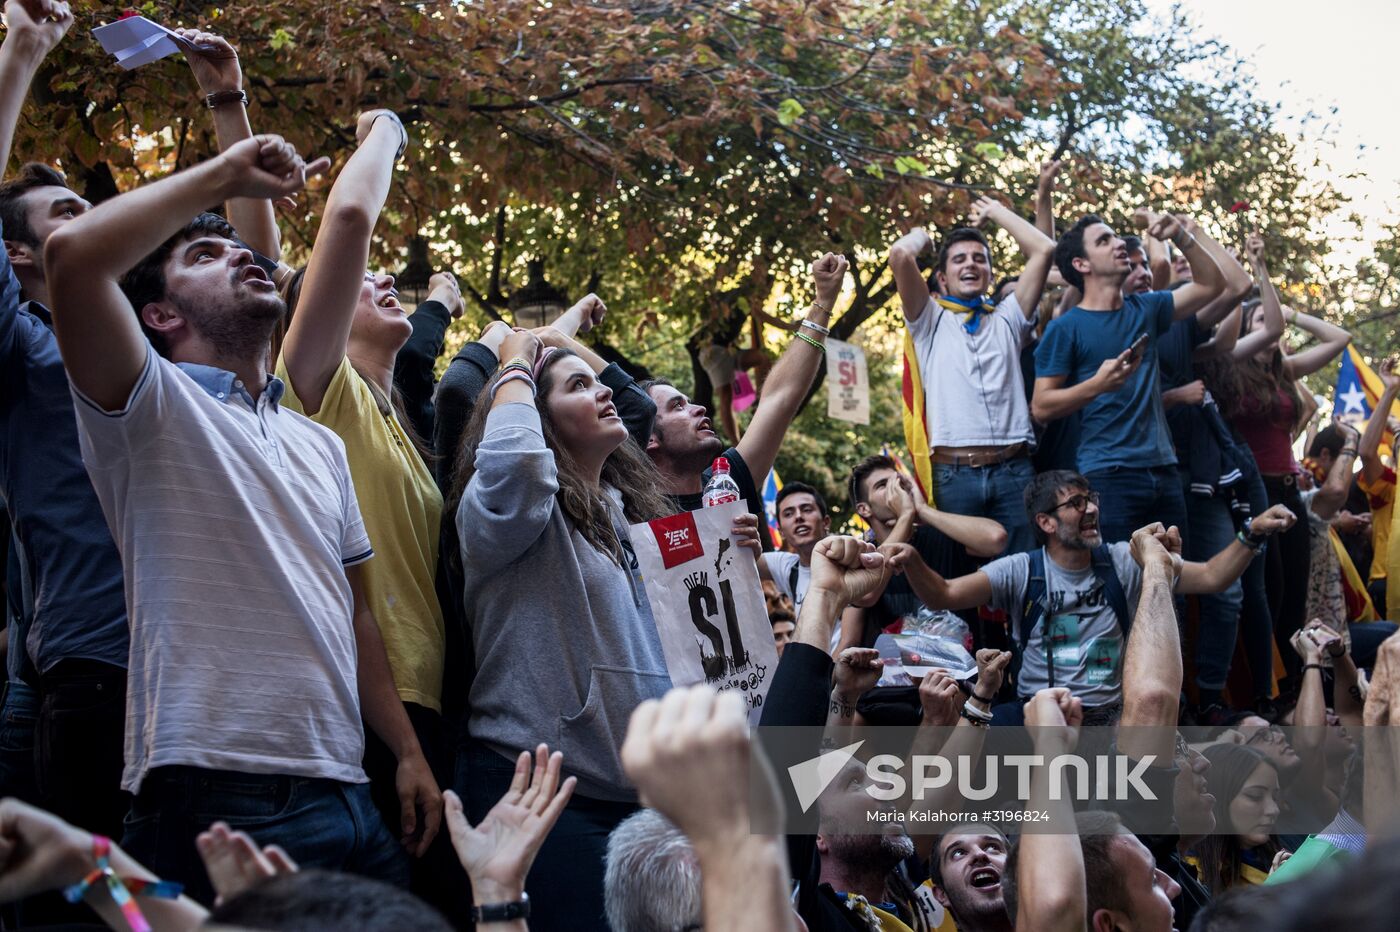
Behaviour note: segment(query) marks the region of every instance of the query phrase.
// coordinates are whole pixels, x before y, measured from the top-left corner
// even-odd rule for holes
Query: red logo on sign
[[[653,520],[649,523],[658,543],[664,567],[670,569],[681,564],[703,556],[703,549],[692,513],[684,512],[670,517]]]

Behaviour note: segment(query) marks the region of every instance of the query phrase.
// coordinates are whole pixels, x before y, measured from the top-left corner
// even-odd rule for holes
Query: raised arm
[[[221,152],[253,135],[243,94],[243,76],[236,49],[225,39],[212,33],[191,29],[176,29],[177,33],[200,48],[185,49],[185,55],[206,103],[213,102],[212,112],[217,141]],[[272,200],[236,198],[226,203],[227,217],[242,240],[262,255],[274,260],[280,260],[281,244]]]
[[[1146,234],[1143,238],[1145,252],[1152,275],[1152,290],[1166,290],[1171,283],[1172,275],[1172,265],[1166,244],[1152,236]]]
[[[789,896],[788,858],[780,837],[753,828],[760,818],[775,822],[781,817],[782,801],[758,752],[754,752],[742,700],[733,692],[716,695],[712,687],[701,685],[670,690],[660,701],[647,700],[633,712],[620,753],[623,768],[638,789],[644,803],[669,819],[689,840],[699,866],[704,929],[708,932],[776,932],[797,927]],[[761,768],[753,780],[749,777],[752,768]]]
[[[1016,284],[1015,295],[1023,313],[1028,320],[1034,317],[1052,264],[1055,245],[1054,240],[1006,206],[990,198],[983,197],[975,203],[972,210],[972,223],[975,227],[989,218],[1012,235],[1026,260]]]
[[[1390,413],[1397,396],[1400,392],[1400,374],[1396,374],[1396,359],[1387,359],[1381,364],[1379,372],[1384,388],[1359,443],[1358,453],[1362,463],[1361,478],[1367,484],[1373,483],[1381,476],[1384,466],[1378,455],[1379,445],[1384,434]]]
[[[1175,612],[1173,590],[1182,560],[1171,548],[1180,546],[1180,537],[1172,538],[1159,525],[1139,530],[1132,537],[1132,555],[1142,568],[1141,593],[1126,647],[1123,668],[1123,710],[1118,737],[1119,751],[1139,761],[1149,756],[1166,764],[1173,760],[1183,672],[1180,639]]]
[[[1053,241],[1056,237],[1054,218],[1054,202],[1055,182],[1063,162],[1057,159],[1042,163],[1037,180],[1036,195],[1035,227],[1045,236]]]
[[[452,321],[461,317],[464,309],[457,280],[451,272],[442,270],[429,278],[429,295],[414,311],[409,318],[412,329],[409,339],[399,350],[394,359],[393,384],[400,392],[414,428],[421,438],[431,438],[433,426],[433,398],[436,361],[443,351],[445,334]]]
[[[1162,240],[1169,240],[1183,252],[1192,271],[1193,281],[1172,292],[1175,319],[1181,319],[1196,313],[1222,294],[1226,287],[1225,276],[1215,259],[1184,223],[1184,219],[1170,214],[1155,215],[1145,235]]]
[[[1345,433],[1345,440],[1329,471],[1327,478],[1312,499],[1310,507],[1314,514],[1325,521],[1330,521],[1344,505],[1349,493],[1353,477],[1353,468],[1357,453],[1358,438],[1356,430],[1352,426],[1337,422],[1339,428]]]
[[[1290,376],[1296,380],[1320,370],[1343,352],[1352,340],[1349,332],[1320,318],[1303,312],[1293,311],[1289,321],[1319,341],[1318,345],[1309,347],[1298,353],[1289,355],[1285,359],[1285,366]]]
[[[880,583],[884,572],[884,555],[876,551],[871,544],[849,536],[830,536],[818,542],[811,557],[811,573],[807,594],[800,609],[793,641],[815,647],[825,655],[828,651],[835,618],[844,607],[864,597]]]
[[[4,21],[8,31],[0,50],[0,176],[7,168],[12,148],[15,128],[31,83],[44,59],[60,41],[74,21],[68,3],[54,0],[8,0],[4,8]]]
[[[1177,589],[1179,595],[1220,593],[1239,577],[1269,537],[1287,529],[1295,523],[1297,517],[1283,505],[1274,505],[1250,521],[1250,534],[1238,537],[1206,562],[1187,562],[1183,564]]]
[[[1217,356],[1223,356],[1231,354],[1239,339],[1240,327],[1242,316],[1243,304],[1237,303],[1217,326],[1213,335],[1204,343],[1198,346],[1193,352],[1193,359],[1198,361]]]
[[[292,385],[308,416],[316,415],[334,373],[344,359],[356,307],[365,278],[373,230],[388,195],[394,164],[408,140],[399,118],[389,110],[373,110],[360,115],[357,127],[357,149],[343,168],[330,193],[303,282],[299,301],[282,347],[282,354]]]
[[[1256,232],[1251,234],[1246,241],[1247,257],[1260,290],[1260,306],[1263,310],[1263,325],[1240,337],[1232,351],[1232,359],[1241,360],[1250,358],[1260,351],[1273,345],[1284,334],[1285,324],[1281,302],[1265,263],[1265,244],[1261,235]]]
[[[898,291],[905,320],[913,323],[924,313],[930,298],[930,292],[927,281],[918,266],[918,258],[921,254],[932,251],[933,244],[930,235],[922,228],[914,228],[894,243],[889,250],[888,261]]]
[[[1253,283],[1248,273],[1235,257],[1191,218],[1182,218],[1184,225],[1219,268],[1224,279],[1224,291],[1195,313],[1202,330],[1209,330],[1222,321],[1251,291]]]
[[[815,287],[815,299],[809,308],[806,319],[821,329],[802,327],[769,373],[752,419],[737,448],[753,476],[764,477],[771,470],[784,435],[805,399],[825,358],[825,329],[829,323],[833,306],[842,288],[848,264],[843,256],[827,253],[813,264],[812,271]]]
[[[1036,754],[1045,761],[1032,769],[1030,796],[1026,804],[1027,816],[1050,823],[1022,834],[1016,854],[1017,911],[1014,928],[1031,932],[1082,932],[1086,927],[1087,900],[1086,877],[1082,853],[1064,767],[1051,769],[1051,759],[1074,753],[1083,716],[1082,703],[1063,688],[1040,690],[1025,707],[1026,724],[1030,727]]]
[[[304,188],[306,167],[291,145],[276,136],[258,136],[237,144],[216,158],[110,200],[61,226],[47,241],[44,256],[50,290],[55,331],[71,382],[87,397],[106,411],[118,411],[127,401],[147,359],[148,345],[133,309],[118,285],[119,277],[181,229],[209,203],[237,196],[268,199],[292,194]]]

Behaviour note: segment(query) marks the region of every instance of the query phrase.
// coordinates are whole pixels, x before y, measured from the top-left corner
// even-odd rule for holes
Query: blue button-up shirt
[[[89,659],[126,667],[128,662],[128,630],[121,561],[81,458],[73,400],[47,309],[36,303],[20,302],[20,286],[7,257],[0,251],[0,490],[21,548],[33,601],[33,619],[25,642],[31,659],[42,674],[64,659]]]

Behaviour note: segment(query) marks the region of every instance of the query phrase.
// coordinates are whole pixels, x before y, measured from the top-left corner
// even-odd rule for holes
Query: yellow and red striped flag
[[[917,356],[911,334],[906,330],[903,343],[902,416],[905,438],[913,466],[913,478],[920,488],[926,501],[933,502],[933,481],[928,430],[926,401]]]

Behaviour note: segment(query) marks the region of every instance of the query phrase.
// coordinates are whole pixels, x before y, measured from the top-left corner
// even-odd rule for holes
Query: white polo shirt
[[[1033,335],[1034,323],[1025,316],[1013,291],[988,315],[984,316],[976,333],[968,334],[960,316],[941,307],[931,296],[922,314],[914,321],[905,320],[916,351],[924,391],[930,447],[1005,446],[1023,442],[1034,443],[1034,434],[1024,388],[1020,356]]]
[[[108,413],[73,389],[82,457],[122,558],[131,640],[123,788],[136,794],[149,768],[172,765],[365,782],[352,593],[343,568],[373,556],[352,487],[343,444],[332,432],[278,405],[283,383],[272,377],[256,403],[231,371],[169,362],[152,351],[124,409]]]

